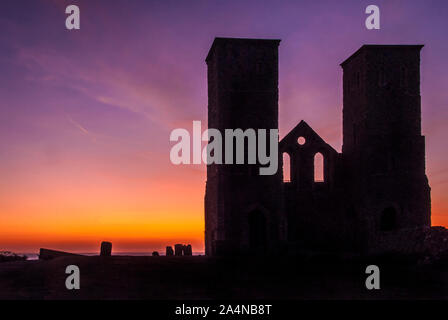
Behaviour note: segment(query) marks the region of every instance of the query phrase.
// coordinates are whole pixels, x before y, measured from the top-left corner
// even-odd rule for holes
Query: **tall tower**
[[[430,225],[430,190],[425,172],[425,140],[421,133],[420,62],[420,51],[424,45],[364,45],[341,64],[343,72],[343,157],[349,180],[350,196],[347,197],[347,205],[356,215],[362,231],[367,237],[367,244],[387,232],[399,229]]]
[[[207,168],[207,176],[205,202],[205,246],[207,255],[224,254],[237,254],[251,252],[266,252],[279,237],[279,224],[281,205],[281,177],[278,170],[275,175],[259,175],[259,164],[248,165],[246,160],[244,164],[210,164]],[[218,129],[224,138],[224,129],[278,129],[278,48],[280,40],[221,38],[215,38],[206,60],[208,71],[208,127]]]

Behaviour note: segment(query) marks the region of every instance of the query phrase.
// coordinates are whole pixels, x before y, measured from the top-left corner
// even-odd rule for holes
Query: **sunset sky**
[[[448,105],[448,1],[328,1],[166,0],[50,1],[2,1],[0,12],[0,249],[34,253],[41,247],[81,252],[97,251],[101,240],[113,241],[115,251],[153,251],[178,243],[192,243],[194,251],[203,251],[205,170],[204,165],[176,166],[171,164],[169,133],[176,128],[191,129],[193,120],[201,120],[206,127],[207,103],[206,66],[204,60],[214,37],[280,38],[280,137],[284,135],[303,118],[336,150],[341,151],[342,135],[342,69],[338,65],[363,44],[425,44],[421,57],[422,128],[426,139],[427,172],[432,190],[432,224],[448,226]],[[69,31],[65,28],[65,7],[70,4],[78,4],[81,11],[81,30]],[[369,31],[364,26],[366,6],[373,3],[381,8],[381,30]]]

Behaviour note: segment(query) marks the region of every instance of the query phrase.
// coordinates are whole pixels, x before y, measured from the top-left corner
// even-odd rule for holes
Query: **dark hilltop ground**
[[[46,261],[17,261],[0,263],[0,299],[171,299],[177,300],[214,299],[358,299],[362,300],[381,299],[448,299],[448,258],[443,258],[435,262],[427,263],[418,262],[416,257],[385,256],[374,258],[360,258],[342,259],[336,256],[323,255],[319,256],[248,258],[216,258],[201,256],[180,257],[150,256],[141,257],[121,256],[104,257],[68,256]],[[381,273],[381,290],[367,290],[365,286],[366,277],[365,268],[371,264],[379,265]],[[80,268],[81,290],[66,290],[65,285],[65,267],[73,264]]]

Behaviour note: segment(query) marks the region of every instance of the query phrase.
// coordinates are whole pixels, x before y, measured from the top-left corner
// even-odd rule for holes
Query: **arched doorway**
[[[265,251],[267,243],[266,224],[266,219],[264,214],[259,210],[255,210],[249,213],[249,246],[251,251],[255,253],[260,253]]]

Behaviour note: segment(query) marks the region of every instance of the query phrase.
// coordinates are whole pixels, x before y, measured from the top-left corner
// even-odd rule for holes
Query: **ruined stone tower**
[[[343,157],[345,168],[346,190],[345,209],[353,220],[361,244],[370,248],[379,240],[385,232],[401,229],[426,226],[430,226],[430,190],[425,172],[425,140],[421,133],[420,62],[420,51],[423,45],[364,45],[341,64],[343,71]]]
[[[205,246],[207,255],[222,254],[235,254],[251,252],[266,252],[280,236],[281,216],[281,182],[279,174],[271,175],[259,175],[259,164],[212,164],[207,166],[207,176],[205,202]],[[224,129],[278,129],[278,52],[279,40],[216,38],[213,43],[206,59],[208,70],[208,126],[219,130],[224,138]]]

